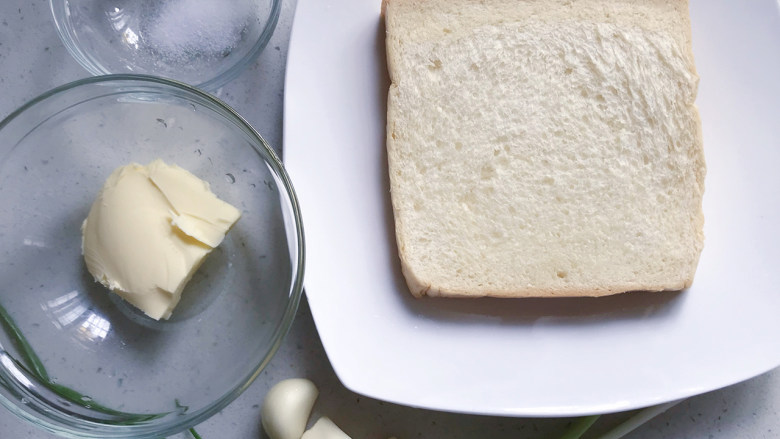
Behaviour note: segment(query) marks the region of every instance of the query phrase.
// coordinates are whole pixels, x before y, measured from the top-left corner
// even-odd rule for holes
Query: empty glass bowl
[[[284,168],[272,149],[239,115],[211,95],[177,82],[138,75],[113,75],[80,80],[40,95],[0,122],[0,296],[0,403],[21,417],[58,434],[92,438],[158,438],[172,435],[205,420],[237,397],[271,360],[292,322],[301,295],[304,254],[303,230],[295,194]],[[114,169],[134,161],[145,165],[157,158],[181,166],[209,183],[215,194],[240,210],[243,215],[194,276],[169,320],[153,321],[106,289],[88,273],[81,252],[81,225],[105,180]]]
[[[277,23],[281,7],[280,0],[49,0],[56,27],[65,46],[78,62],[93,75],[116,73],[140,73],[176,79],[212,92],[235,77],[258,56],[268,42]]]

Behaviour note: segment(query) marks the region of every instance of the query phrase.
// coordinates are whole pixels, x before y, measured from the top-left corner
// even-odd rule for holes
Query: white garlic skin
[[[308,430],[304,433],[301,439],[352,439],[348,435],[341,430],[334,422],[324,415]]]
[[[261,411],[261,423],[270,439],[301,439],[305,429],[314,404],[318,396],[319,392],[316,386],[312,381],[302,378],[285,379],[276,384],[269,390],[264,399]]]

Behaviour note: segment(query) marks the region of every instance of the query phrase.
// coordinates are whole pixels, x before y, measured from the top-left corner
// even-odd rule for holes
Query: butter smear
[[[180,299],[184,287],[212,250],[220,244],[229,230],[240,217],[239,210],[218,198],[210,189],[209,184],[186,170],[158,159],[145,166],[134,163],[116,169],[107,179],[82,226],[82,251],[88,270],[96,280],[154,319],[168,319]]]

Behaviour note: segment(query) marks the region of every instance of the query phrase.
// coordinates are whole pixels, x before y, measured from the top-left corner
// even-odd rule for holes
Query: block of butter
[[[88,270],[96,280],[154,319],[168,319],[179,300],[184,287],[212,250],[221,243],[227,233],[240,216],[239,210],[218,198],[210,189],[209,184],[186,170],[158,159],[145,166],[134,163],[116,169],[107,179],[82,226],[82,251]]]

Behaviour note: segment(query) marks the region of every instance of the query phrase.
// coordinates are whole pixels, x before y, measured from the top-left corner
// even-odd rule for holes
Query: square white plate
[[[287,70],[284,129],[284,158],[300,198],[307,239],[306,291],[319,334],[337,375],[348,388],[364,395],[407,405],[460,412],[521,416],[566,416],[620,411],[665,402],[712,390],[755,376],[780,364],[780,291],[778,284],[780,208],[780,121],[780,16],[775,1],[692,0],[691,9],[695,55],[701,80],[699,98],[708,168],[705,199],[706,241],[693,288],[679,293],[634,293],[599,299],[503,300],[412,299],[400,274],[389,196],[385,148],[385,107],[388,84],[379,0],[300,0],[296,11]]]

